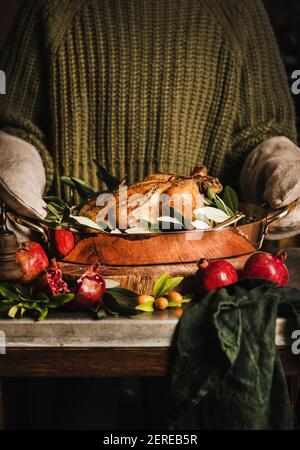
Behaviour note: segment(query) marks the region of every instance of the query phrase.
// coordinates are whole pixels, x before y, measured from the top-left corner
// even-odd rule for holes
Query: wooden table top
[[[174,310],[169,310],[163,312],[145,313],[132,317],[120,317],[116,318],[110,317],[100,321],[96,320],[88,313],[76,313],[54,312],[43,322],[36,322],[28,318],[17,320],[4,319],[0,320],[0,330],[5,333],[7,348],[108,348],[165,348],[170,347],[174,331],[178,322],[178,318]],[[290,344],[291,333],[295,330],[295,324],[278,317],[276,332],[276,346],[286,346]],[[289,249],[289,267],[291,275],[291,286],[300,287],[300,249]]]

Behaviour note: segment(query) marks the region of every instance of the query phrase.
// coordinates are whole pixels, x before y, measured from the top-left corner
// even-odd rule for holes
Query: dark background
[[[144,380],[102,380],[101,386],[94,380],[87,380],[79,387],[77,380],[68,380],[63,384],[58,380],[38,380],[34,382],[28,381],[5,380],[6,395],[18,401],[8,402],[7,421],[8,428],[82,428],[138,428],[160,428],[165,425],[167,411],[165,406],[167,401],[165,380]],[[293,71],[300,69],[300,0],[264,0],[271,19],[281,52],[289,80]],[[18,9],[23,0],[0,0],[0,50],[13,23]],[[300,112],[300,94],[294,97],[299,124]],[[78,415],[78,409],[85,411],[82,416]],[[51,407],[43,411],[45,403]],[[79,395],[78,390],[83,391],[83,395]]]
[[[291,81],[291,75],[294,70],[300,70],[300,0],[263,0],[270,16],[285,65],[289,79]],[[295,101],[298,120],[298,136],[300,129],[299,123],[300,115],[300,95],[296,96],[293,96]]]

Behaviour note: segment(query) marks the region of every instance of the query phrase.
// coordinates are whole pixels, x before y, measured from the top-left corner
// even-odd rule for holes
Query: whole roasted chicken
[[[170,215],[170,209],[175,210],[182,216],[188,220],[192,220],[193,216],[193,211],[203,206],[204,201],[204,197],[209,189],[218,194],[223,190],[223,186],[217,178],[209,176],[206,166],[200,166],[193,170],[190,177],[187,177],[171,174],[158,173],[147,176],[144,181],[127,186],[125,183],[121,183],[118,189],[109,194],[102,194],[97,197],[90,200],[81,208],[80,215],[90,218],[97,223],[106,224],[112,229],[117,229],[122,230],[139,227],[141,221],[153,224],[156,222],[158,217]]]

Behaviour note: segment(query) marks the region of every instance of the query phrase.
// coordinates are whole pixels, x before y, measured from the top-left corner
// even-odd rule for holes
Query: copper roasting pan
[[[251,254],[260,249],[268,232],[270,225],[277,220],[281,219],[289,213],[293,205],[277,211],[273,215],[269,215],[267,209],[247,204],[243,204],[240,209],[250,216],[253,212],[261,218],[246,225],[237,225],[206,231],[181,231],[156,234],[113,234],[87,231],[75,233],[76,246],[64,259],[65,263],[90,264],[97,262],[104,266],[140,266],[187,263],[196,263],[200,258],[217,259],[225,259],[242,257]],[[26,219],[18,217],[10,213],[10,218],[16,222],[41,233],[53,254],[53,229],[33,223]]]

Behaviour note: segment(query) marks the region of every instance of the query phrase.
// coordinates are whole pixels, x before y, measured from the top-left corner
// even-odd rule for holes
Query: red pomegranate
[[[100,276],[98,269],[99,265],[97,264],[91,267],[78,279],[76,281],[75,285],[72,290],[75,294],[75,297],[73,301],[71,306],[78,307],[85,309],[88,309],[93,306],[97,303],[102,299],[105,292],[106,288],[105,280]]]
[[[63,278],[63,274],[61,268],[55,259],[53,259],[49,268],[43,271],[43,272],[39,277],[36,284],[36,288],[38,291],[42,291],[53,296],[64,293],[74,293],[75,295],[74,299],[65,305],[68,309],[77,310],[82,310],[89,309],[102,299],[106,289],[105,281],[101,276],[98,269],[99,265],[97,264],[91,267],[80,277],[73,282],[68,284]]]
[[[56,229],[54,233],[54,238],[55,246],[57,253],[60,258],[63,258],[69,254],[73,249],[75,245],[75,241],[73,233],[71,231],[64,229]]]
[[[238,281],[238,273],[234,266],[225,260],[211,261],[205,259],[201,259],[198,265],[199,269],[196,275],[195,285],[196,292],[200,294],[207,293],[211,291],[220,289],[227,286],[234,284]]]
[[[71,292],[67,283],[63,279],[62,271],[60,267],[55,258],[50,261],[51,262],[50,266],[41,273],[36,282],[35,286],[37,291],[44,292],[47,294],[54,296],[60,294],[67,293]]]
[[[43,248],[38,242],[29,241],[28,242],[21,244],[19,249],[16,255],[16,262],[21,268],[24,274],[20,280],[20,282],[27,284],[37,277],[42,271],[48,267],[49,263],[48,258]]]
[[[250,279],[264,279],[276,283],[278,287],[282,287],[287,285],[289,281],[289,273],[285,263],[287,259],[287,255],[285,251],[281,251],[274,255],[268,253],[262,252],[258,252],[251,256],[247,262],[244,268],[243,273],[243,278]]]

